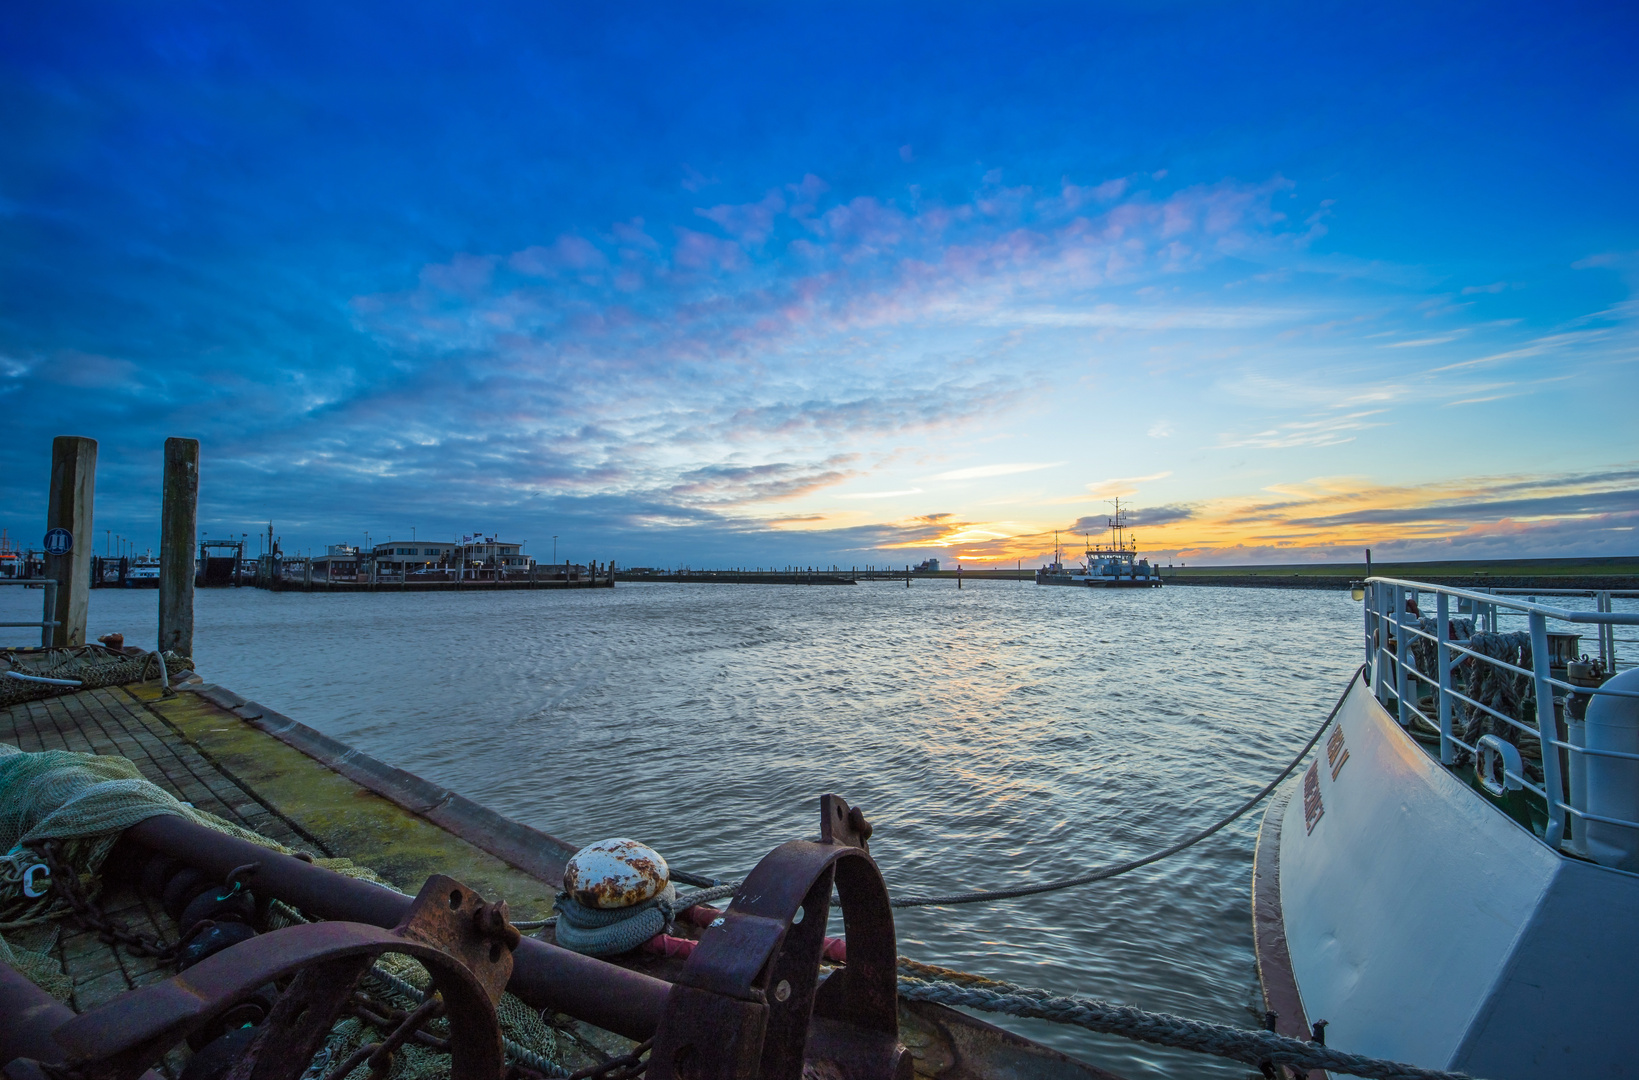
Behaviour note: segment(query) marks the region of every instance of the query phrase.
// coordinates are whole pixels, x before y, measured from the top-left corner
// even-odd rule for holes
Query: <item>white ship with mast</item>
[[[1035,578],[1037,585],[1059,585],[1104,588],[1130,588],[1159,587],[1162,583],[1158,566],[1152,566],[1147,559],[1138,559],[1136,537],[1131,535],[1118,498],[1114,501],[1115,515],[1108,519],[1111,538],[1109,543],[1097,546],[1088,539],[1083,563],[1073,567],[1064,567],[1062,550],[1055,535],[1055,557],[1052,563],[1039,569]]]

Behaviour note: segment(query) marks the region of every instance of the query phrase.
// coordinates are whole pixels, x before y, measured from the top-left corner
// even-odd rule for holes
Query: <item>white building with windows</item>
[[[476,535],[464,538],[460,550],[462,561],[469,566],[480,566],[486,569],[517,570],[526,570],[534,561],[532,557],[522,553],[521,545],[500,541],[496,537]]]
[[[374,545],[371,554],[379,573],[399,573],[453,566],[461,546],[455,543],[412,540],[408,541],[398,540]]]

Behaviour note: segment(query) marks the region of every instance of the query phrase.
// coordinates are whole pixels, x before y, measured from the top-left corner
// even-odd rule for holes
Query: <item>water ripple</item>
[[[1360,608],[1341,593],[1201,588],[1105,593],[998,583],[838,587],[623,585],[610,592],[323,596],[218,590],[198,594],[197,662],[206,677],[509,815],[577,843],[619,834],[643,839],[695,872],[741,874],[780,840],[814,833],[817,795],[833,790],[865,809],[877,827],[872,850],[899,891],[954,891],[1043,881],[1159,848],[1237,804],[1282,766],[1330,706],[1357,661]],[[899,912],[901,951],[926,960],[1052,988],[1242,1025],[1257,1020],[1248,900],[1256,813],[1194,850],[1102,885],[996,905]],[[1134,1078],[1176,1075],[1246,1077],[1245,1068],[1036,1022],[1008,1021],[1008,1026]],[[95,593],[92,633],[151,627],[154,593]]]

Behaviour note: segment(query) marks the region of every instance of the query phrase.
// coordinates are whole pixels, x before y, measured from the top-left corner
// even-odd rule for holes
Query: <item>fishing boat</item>
[[[1159,568],[1138,557],[1136,538],[1130,535],[1123,509],[1116,498],[1114,515],[1108,519],[1110,538],[1107,543],[1095,545],[1088,537],[1083,562],[1070,568],[1064,565],[1062,548],[1055,533],[1054,562],[1038,569],[1035,580],[1038,585],[1055,585],[1103,588],[1137,588],[1158,587],[1162,585]]]
[[[1256,848],[1253,901],[1256,953],[1265,1002],[1277,1031],[1325,1040],[1330,1047],[1501,1080],[1636,1075],[1635,1054],[1627,1039],[1639,1002],[1639,671],[1619,653],[1615,627],[1639,624],[1639,613],[1613,611],[1612,599],[1636,593],[1474,591],[1373,576],[1356,589],[1364,604],[1364,657],[1306,771],[1295,774],[1267,808]]]

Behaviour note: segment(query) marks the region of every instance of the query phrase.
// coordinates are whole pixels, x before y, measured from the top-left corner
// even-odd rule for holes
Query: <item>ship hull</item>
[[[1077,577],[1062,575],[1038,574],[1036,581],[1037,585],[1051,585],[1096,588],[1148,588],[1159,587],[1163,584],[1159,578],[1111,578]]]
[[[1290,780],[1266,814],[1255,861],[1253,915],[1259,970],[1267,1007],[1279,1013],[1279,1029],[1298,1036],[1315,1020],[1325,1020],[1327,1045],[1365,1054],[1499,1079],[1632,1075],[1632,1053],[1617,1036],[1639,1010],[1639,982],[1632,969],[1639,952],[1639,876],[1559,855],[1427,755],[1357,679],[1309,770]]]

